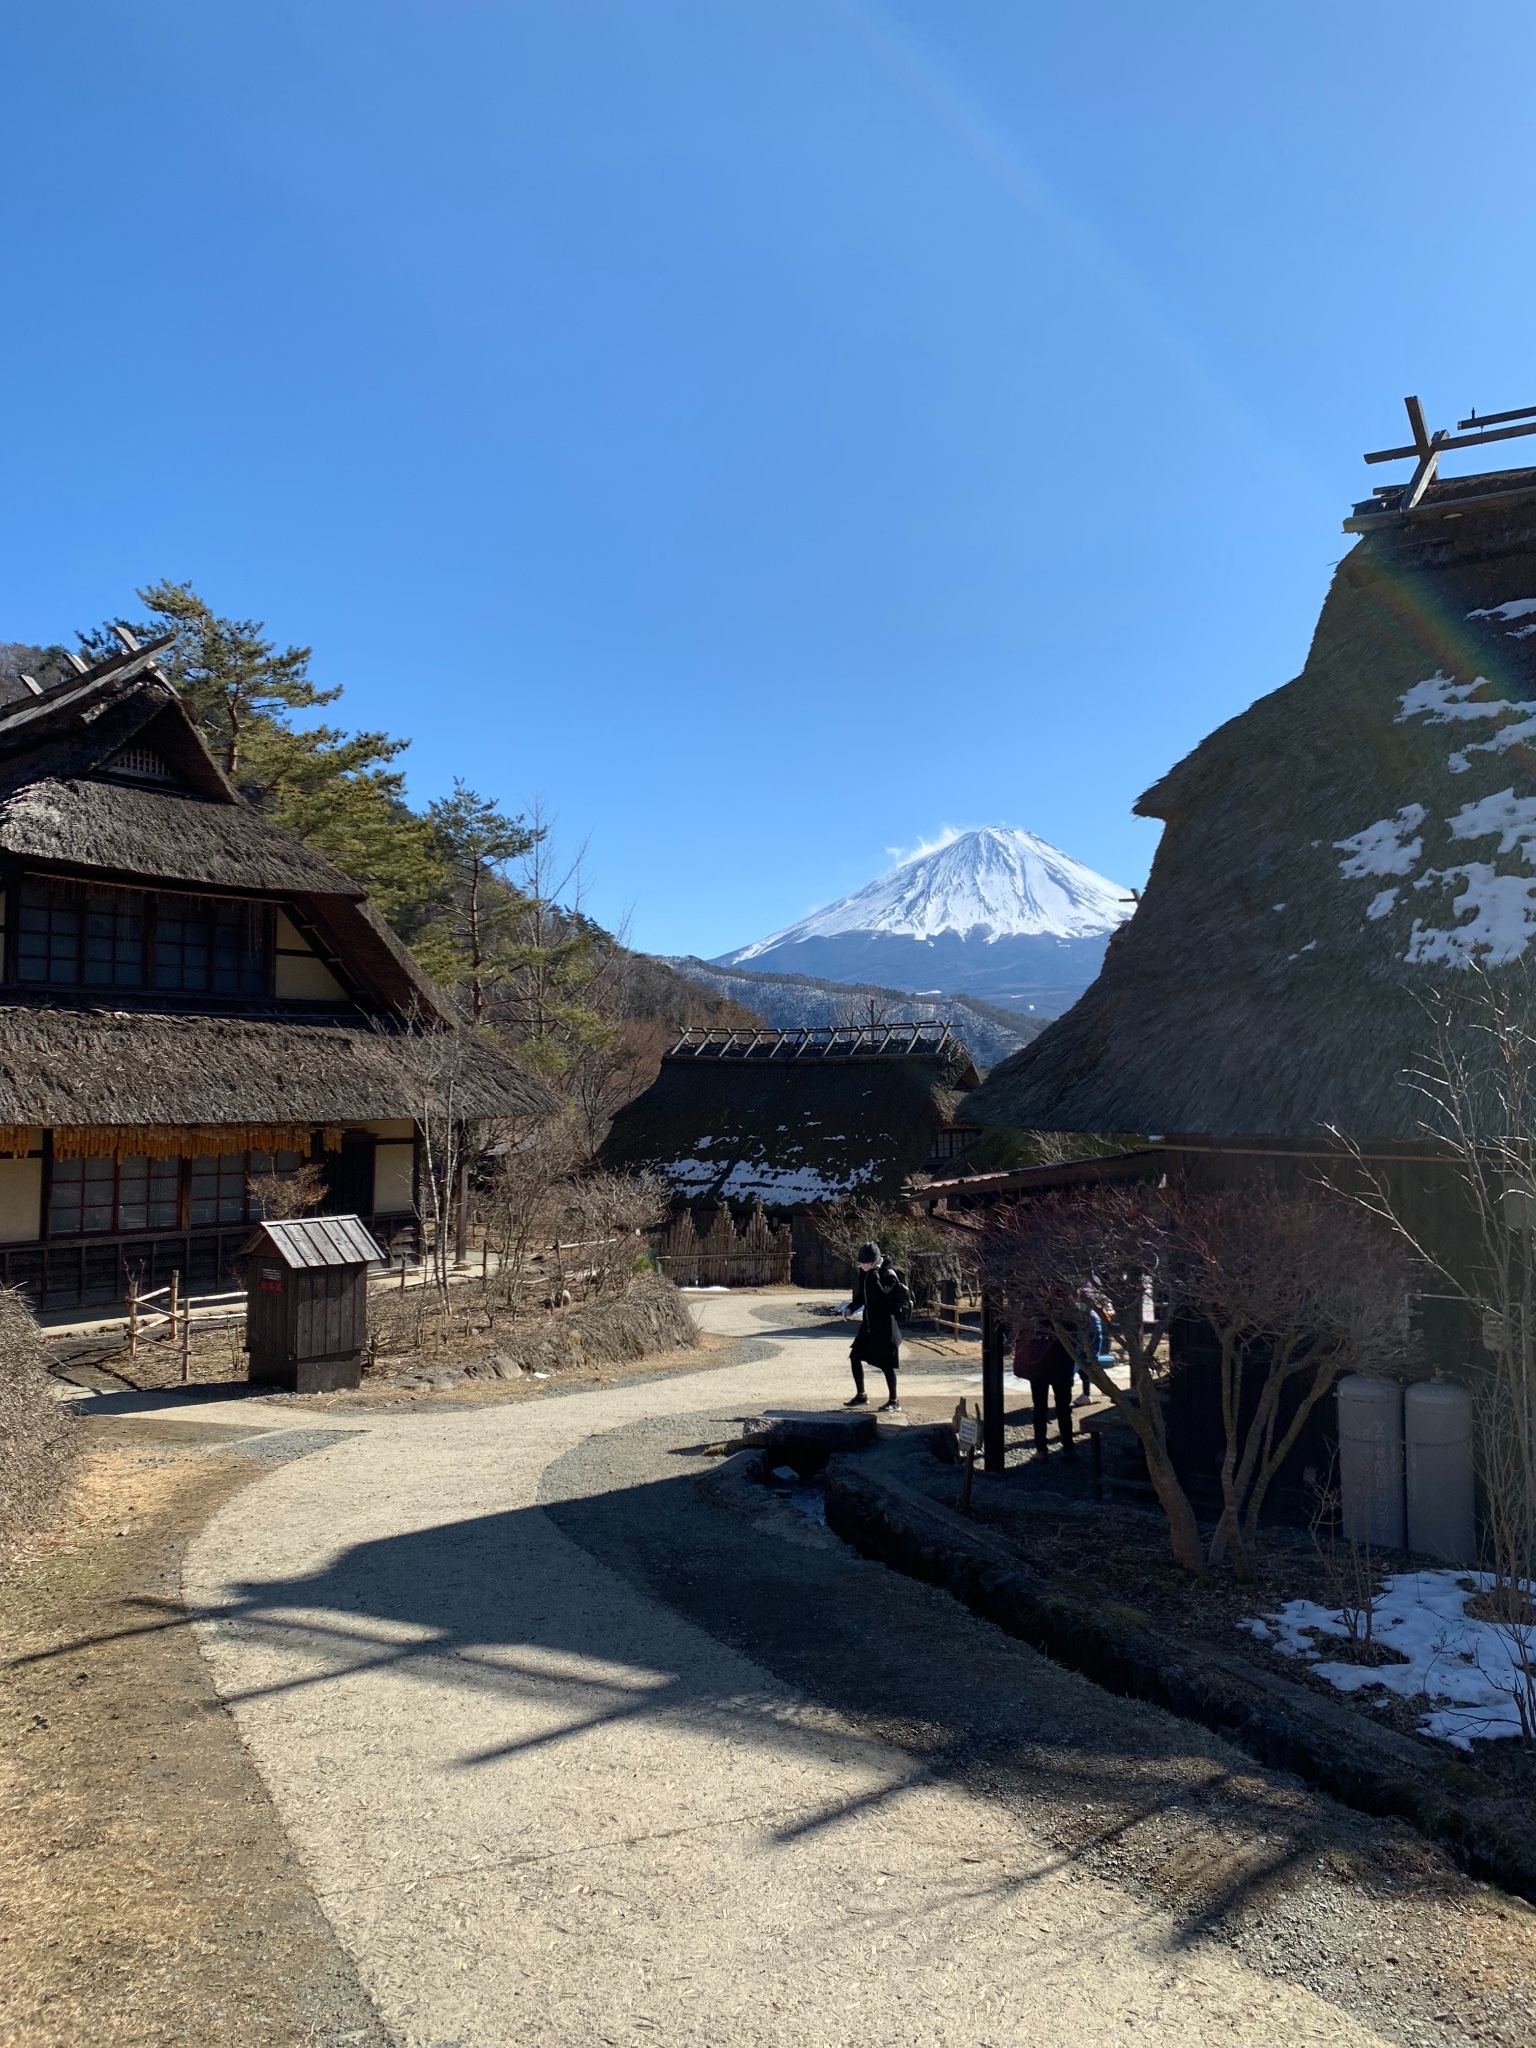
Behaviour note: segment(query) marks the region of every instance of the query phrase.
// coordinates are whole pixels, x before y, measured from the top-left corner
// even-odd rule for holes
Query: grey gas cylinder
[[[1432,1381],[1411,1385],[1404,1399],[1404,1423],[1408,1548],[1452,1565],[1471,1565],[1475,1560],[1475,1544],[1471,1398],[1466,1389],[1452,1382]]]
[[[1396,1550],[1404,1546],[1403,1444],[1403,1392],[1396,1380],[1353,1374],[1340,1380],[1337,1388],[1341,1508],[1344,1534],[1349,1541]]]

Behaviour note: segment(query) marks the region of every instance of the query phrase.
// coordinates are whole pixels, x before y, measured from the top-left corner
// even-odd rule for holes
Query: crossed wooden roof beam
[[[1478,417],[1474,411],[1469,418],[1457,422],[1457,435],[1444,430],[1428,431],[1419,397],[1410,395],[1404,401],[1414,441],[1409,445],[1364,454],[1367,465],[1414,458],[1415,468],[1396,509],[1406,514],[1416,507],[1437,475],[1439,460],[1446,452],[1536,434],[1536,406]],[[1378,487],[1375,496],[1390,496],[1399,486]]]

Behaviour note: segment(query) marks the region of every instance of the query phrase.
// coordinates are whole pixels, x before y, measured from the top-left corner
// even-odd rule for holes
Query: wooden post
[[[469,1161],[461,1135],[461,1147],[457,1170],[457,1190],[455,1228],[455,1267],[461,1269],[467,1265],[468,1226],[469,1220]]]
[[[958,1404],[954,1419],[958,1447],[964,1450],[964,1458],[960,1505],[961,1514],[970,1515],[971,1509],[977,1442],[980,1433],[981,1417],[970,1417],[966,1402],[963,1397]]]
[[[172,1273],[169,1285],[168,1307],[170,1335],[174,1343],[178,1332],[179,1269],[175,1269]]]
[[[983,1469],[989,1473],[1002,1473],[1005,1469],[1004,1380],[1004,1359],[1009,1327],[998,1316],[999,1303],[990,1287],[983,1294],[982,1376],[983,1380]]]
[[[184,1301],[182,1305],[181,1318],[180,1378],[183,1384],[189,1382],[190,1352],[190,1313],[189,1302]]]
[[[130,1360],[136,1359],[138,1343],[138,1292],[139,1284],[137,1273],[130,1275],[129,1284],[129,1314],[128,1353]]]

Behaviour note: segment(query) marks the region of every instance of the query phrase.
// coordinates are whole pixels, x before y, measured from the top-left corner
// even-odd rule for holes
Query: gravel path
[[[1096,1691],[927,1590],[860,1561],[788,1507],[713,1484],[718,1465],[690,1450],[762,1405],[821,1405],[842,1395],[841,1354],[791,1297],[704,1301],[711,1330],[762,1339],[720,1370],[508,1407],[414,1409],[346,1419],[351,1434],[281,1464],[212,1519],[188,1555],[184,1591],[203,1613],[203,1650],[331,1922],[393,2035],[417,2048],[646,2042],[787,2048],[1050,2044],[1517,2040],[1502,2006],[1447,2005],[1464,1993],[1403,1963],[1424,1934],[1401,1916],[1416,1899],[1465,1947],[1472,1920],[1501,1932],[1476,1967],[1513,1969],[1516,1996],[1536,1977],[1529,1921],[1426,1860],[1393,1875],[1366,1830],[1182,1722]],[[1388,1995],[1388,1950],[1409,1993]]]

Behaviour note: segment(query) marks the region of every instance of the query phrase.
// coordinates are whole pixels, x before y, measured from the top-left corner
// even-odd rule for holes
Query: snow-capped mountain
[[[1130,893],[1029,832],[1005,826],[974,830],[904,863],[865,888],[762,940],[717,958],[716,965],[812,975],[826,980],[876,983],[920,993],[967,993],[1045,1017],[1067,1007],[1096,976],[1110,933],[1131,914]]]

